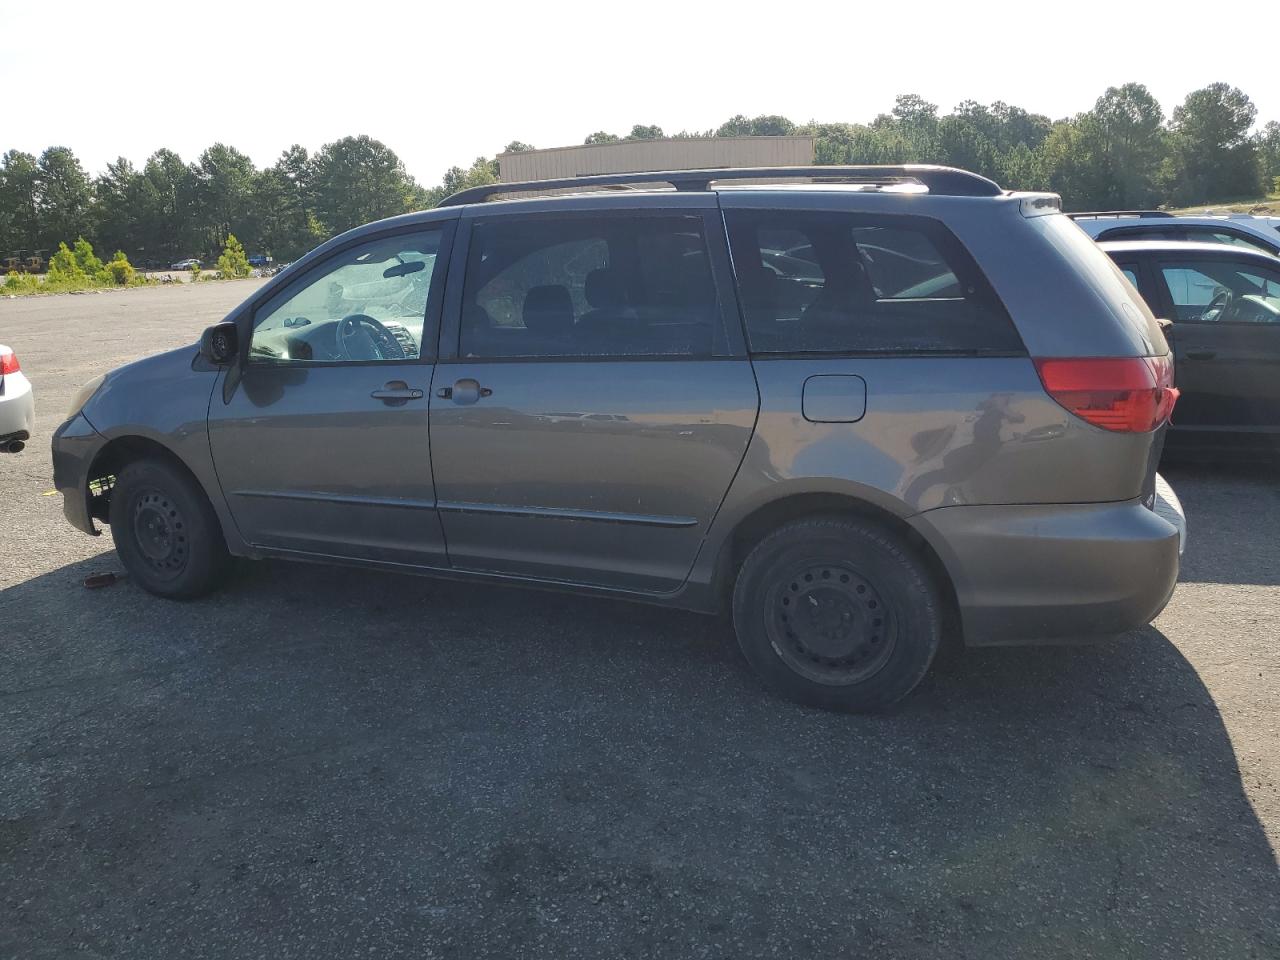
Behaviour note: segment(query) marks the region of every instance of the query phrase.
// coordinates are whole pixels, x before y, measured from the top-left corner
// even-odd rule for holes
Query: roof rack
[[[1001,195],[1002,189],[990,179],[960,169],[936,165],[856,166],[832,166],[813,166],[709,169],[617,173],[548,180],[492,184],[465,189],[444,199],[439,206],[454,206],[481,202],[504,195],[571,189],[586,190],[642,184],[666,183],[678,191],[705,192],[712,183],[739,180],[806,179],[823,182],[855,183],[881,187],[909,184],[922,185],[933,195],[976,197]]]
[[[1175,216],[1172,212],[1157,210],[1114,210],[1112,211],[1089,211],[1069,213],[1068,216],[1073,219],[1115,217],[1160,218],[1171,218]]]

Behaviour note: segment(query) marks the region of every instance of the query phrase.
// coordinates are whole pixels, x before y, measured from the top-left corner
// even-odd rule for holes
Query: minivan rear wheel
[[[187,471],[161,460],[147,459],[132,462],[119,471],[112,491],[109,515],[113,541],[123,564],[132,579],[151,594],[174,599],[191,599],[208,593],[220,583],[231,563],[214,510],[203,492]]]
[[[937,588],[919,556],[899,537],[873,523],[836,517],[796,520],[776,529],[753,548],[739,570],[733,593],[733,622],[743,655],[769,687],[792,700],[820,708],[852,712],[870,712],[885,709],[906,696],[924,677],[940,644],[943,614]]]

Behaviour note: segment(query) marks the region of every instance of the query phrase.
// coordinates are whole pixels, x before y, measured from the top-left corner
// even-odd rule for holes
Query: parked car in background
[[[1105,242],[1101,246],[1144,297],[1154,314],[1173,321],[1167,333],[1174,350],[1176,383],[1181,394],[1166,443],[1170,454],[1275,459],[1280,456],[1280,259],[1246,247],[1220,244],[1146,240]]]
[[[31,384],[21,370],[18,358],[12,349],[0,343],[0,452],[16,453],[23,449],[34,428],[34,402]]]
[[[267,255],[257,254],[247,258],[248,264],[253,267],[261,268],[269,266],[274,262],[272,257]]]
[[[807,167],[791,187],[742,181],[797,179],[796,170],[673,171],[490,185],[455,194],[436,209],[363,226],[323,244],[262,287],[193,346],[137,362],[88,385],[53,442],[55,480],[71,524],[90,534],[105,520],[134,582],[160,596],[187,599],[215,588],[233,556],[318,560],[602,594],[731,615],[744,656],[773,690],[811,705],[844,710],[880,710],[907,695],[926,673],[946,631],[970,646],[1048,641],[1118,633],[1149,622],[1166,604],[1177,578],[1183,522],[1175,497],[1157,498],[1156,462],[1173,401],[1169,350],[1157,321],[1104,253],[1061,213],[1056,195],[1007,193],[985,178],[951,168]],[[578,194],[489,201],[553,188]],[[599,189],[660,182],[678,189]]]
[[[1085,232],[1099,242],[1118,240],[1147,240],[1193,241],[1230,244],[1254,249],[1280,256],[1280,230],[1276,229],[1275,219],[1240,214],[1187,216],[1175,215],[1165,211],[1112,211],[1074,213],[1070,215]]]
[[[202,261],[196,258],[190,258],[178,261],[170,265],[170,269],[177,270],[188,270],[194,267],[198,267],[202,265]]]

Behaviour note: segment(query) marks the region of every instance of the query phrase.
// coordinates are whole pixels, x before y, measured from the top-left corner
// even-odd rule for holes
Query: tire
[[[117,475],[110,506],[110,527],[118,555],[130,577],[149,593],[171,599],[193,599],[215,590],[230,567],[230,559],[217,517],[203,490],[183,468],[157,459],[144,459],[127,464]]]
[[[851,519],[819,517],[789,522],[756,544],[738,571],[733,594],[733,622],[742,652],[761,679],[779,695],[809,706],[845,712],[875,712],[888,708],[909,694],[923,678],[941,644],[943,611],[937,586],[918,555],[902,539],[874,524]]]

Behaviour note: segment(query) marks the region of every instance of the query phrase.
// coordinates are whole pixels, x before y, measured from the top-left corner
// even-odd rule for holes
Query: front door
[[[447,566],[431,471],[428,404],[452,222],[379,235],[339,250],[257,307],[250,318],[247,349],[238,366],[229,370],[210,402],[209,435],[216,470],[234,520],[246,542],[270,550],[428,566]]]
[[[470,233],[468,250],[454,256],[455,267],[465,261],[465,283],[450,307],[459,328],[456,356],[439,364],[431,404],[432,449],[440,511],[453,567],[546,579],[604,585],[645,592],[671,592],[683,582],[745,452],[755,419],[759,394],[735,319],[722,226],[704,198],[679,198],[682,208],[536,216],[479,212],[459,229]]]
[[[1162,258],[1156,273],[1165,286],[1174,325],[1172,330],[1177,384],[1182,394],[1174,411],[1172,440],[1207,445],[1222,442],[1269,452],[1280,444],[1280,272],[1258,257],[1233,258],[1226,252],[1220,256],[1200,255],[1187,259]]]

